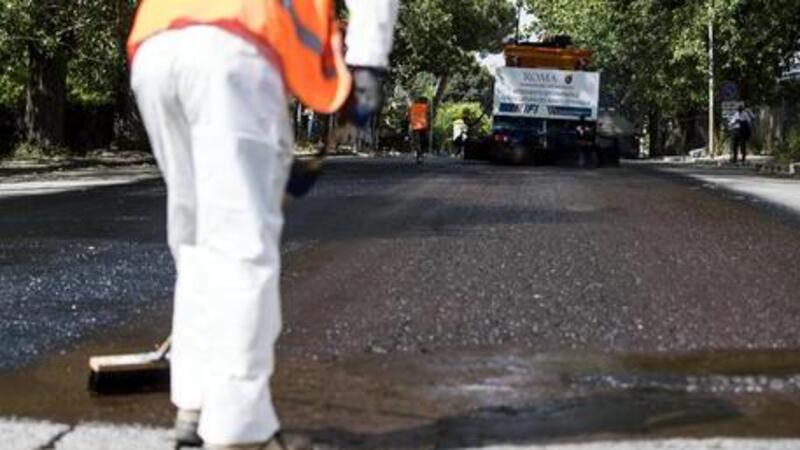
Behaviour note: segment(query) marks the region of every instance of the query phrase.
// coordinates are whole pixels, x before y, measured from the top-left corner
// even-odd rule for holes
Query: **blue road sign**
[[[738,85],[733,82],[727,82],[722,85],[720,92],[720,100],[725,102],[726,101],[733,101],[738,100],[739,92]]]

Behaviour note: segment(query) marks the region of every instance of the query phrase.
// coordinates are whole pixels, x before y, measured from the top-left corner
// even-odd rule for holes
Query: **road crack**
[[[54,436],[45,444],[36,450],[54,450],[59,442],[66,436],[72,432],[76,429],[77,425],[69,425],[67,429],[63,431],[58,433]]]

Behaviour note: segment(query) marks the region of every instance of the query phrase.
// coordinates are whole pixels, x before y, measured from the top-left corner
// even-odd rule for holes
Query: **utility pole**
[[[517,11],[516,24],[515,43],[519,45],[520,39],[520,27],[521,17],[523,2],[522,0],[518,0],[517,3]]]
[[[714,0],[710,0],[710,6],[708,27],[709,45],[709,104],[708,108],[709,112],[708,121],[709,125],[708,136],[708,153],[711,157],[715,155],[715,75],[715,43],[714,38],[715,6]]]

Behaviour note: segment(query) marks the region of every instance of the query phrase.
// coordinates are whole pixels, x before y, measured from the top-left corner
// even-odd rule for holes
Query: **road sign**
[[[738,100],[739,94],[739,90],[737,84],[733,82],[727,82],[722,85],[720,92],[720,100],[724,102],[729,102]]]

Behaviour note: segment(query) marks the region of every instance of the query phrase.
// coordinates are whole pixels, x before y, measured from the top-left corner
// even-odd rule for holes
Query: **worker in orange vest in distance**
[[[175,431],[178,446],[283,450],[310,446],[305,440],[292,442],[281,434],[269,385],[275,362],[274,347],[281,328],[279,243],[284,220],[281,206],[292,160],[293,138],[287,106],[287,91],[318,112],[331,113],[346,106],[346,115],[358,125],[365,123],[381,107],[382,77],[388,62],[399,0],[345,0],[350,11],[345,56],[332,0],[140,0],[128,44],[133,87],[155,157],[167,183],[168,242],[177,267],[171,353],[171,399],[178,409]]]
[[[409,119],[413,142],[416,152],[416,159],[417,163],[422,163],[424,153],[427,149],[429,145],[430,119],[429,103],[427,98],[419,98],[413,102],[409,109]]]

